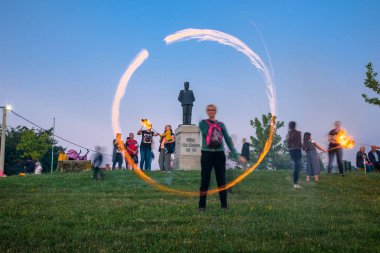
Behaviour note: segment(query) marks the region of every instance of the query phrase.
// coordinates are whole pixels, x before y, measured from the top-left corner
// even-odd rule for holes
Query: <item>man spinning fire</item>
[[[334,125],[335,127],[334,129],[329,132],[328,139],[329,143],[328,152],[328,173],[331,174],[332,169],[334,160],[334,156],[336,156],[339,170],[341,176],[344,176],[343,163],[343,148],[340,143],[339,143],[337,138],[339,133],[342,129],[340,121],[336,121]]]
[[[150,171],[151,171],[152,153],[152,147],[153,137],[160,135],[157,133],[152,131],[152,124],[146,119],[142,119],[141,122],[142,126],[140,130],[137,133],[137,135],[142,135],[142,138],[140,146],[140,166],[141,170]],[[143,130],[144,126],[146,130]],[[145,168],[144,166],[145,163]]]

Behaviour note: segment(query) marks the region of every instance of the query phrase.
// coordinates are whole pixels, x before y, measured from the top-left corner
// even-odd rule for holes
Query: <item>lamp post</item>
[[[0,156],[0,176],[1,178],[4,174],[4,169],[5,153],[5,149],[6,125],[6,115],[7,111],[11,111],[12,109],[13,108],[9,105],[5,105],[7,106],[2,106],[0,107],[3,111],[2,118],[2,130],[1,137]]]
[[[55,127],[55,116],[53,119],[53,125],[52,136],[52,140],[51,155],[51,173],[53,172],[53,168],[54,156],[54,139],[55,135],[54,137]]]

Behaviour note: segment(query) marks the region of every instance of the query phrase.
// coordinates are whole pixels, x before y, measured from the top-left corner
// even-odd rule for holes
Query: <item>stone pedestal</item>
[[[173,164],[173,168],[177,170],[200,170],[201,166],[200,167],[201,148],[200,131],[197,125],[181,125],[175,130],[176,142],[176,152],[174,158]]]

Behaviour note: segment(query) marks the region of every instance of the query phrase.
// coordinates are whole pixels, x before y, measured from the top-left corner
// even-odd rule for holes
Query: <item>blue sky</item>
[[[208,103],[216,103],[219,108],[218,118],[226,123],[230,133],[236,135],[240,146],[240,139],[254,134],[248,121],[269,111],[264,82],[261,76],[249,63],[245,57],[228,47],[210,42],[188,41],[166,46],[162,39],[167,35],[184,28],[206,28],[218,30],[234,35],[246,43],[269,64],[264,45],[253,23],[258,26],[266,42],[273,65],[277,95],[278,118],[283,121],[296,120],[301,131],[310,131],[316,140],[325,146],[327,142],[327,134],[335,120],[341,120],[344,126],[356,139],[358,143],[380,144],[379,121],[379,108],[365,103],[359,94],[367,91],[363,85],[366,64],[371,61],[380,73],[380,21],[378,17],[380,1],[88,1],[35,1],[1,0],[0,7],[0,104],[11,103],[17,112],[47,128],[52,125],[52,117],[56,118],[57,134],[86,146],[92,147],[97,144],[104,146],[111,152],[112,131],[111,124],[111,105],[118,82],[128,64],[142,48],[148,49],[151,55],[133,77],[121,105],[121,124],[124,135],[139,130],[139,118],[146,117],[152,121],[154,128],[161,131],[166,123],[175,126],[181,123],[181,108],[176,98],[185,81],[189,81],[196,98],[193,119],[195,123],[205,117],[204,108]],[[12,127],[25,123],[10,114],[7,121]],[[345,159],[352,160],[356,149],[345,153]],[[286,132],[285,128],[278,131],[284,136]],[[64,146],[72,147],[62,142]]]

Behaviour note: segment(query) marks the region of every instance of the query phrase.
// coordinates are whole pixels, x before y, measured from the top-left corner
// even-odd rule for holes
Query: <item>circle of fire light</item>
[[[272,115],[269,134],[263,149],[258,158],[255,164],[232,181],[223,186],[203,192],[185,191],[171,188],[156,181],[143,172],[135,163],[124,147],[122,140],[119,140],[118,147],[122,152],[123,156],[132,167],[135,173],[144,181],[153,187],[157,189],[165,192],[187,196],[211,195],[230,188],[239,183],[247,176],[257,168],[270,150],[275,130],[276,107],[275,89],[269,70],[259,56],[244,43],[240,40],[233,36],[219,31],[206,29],[184,29],[167,36],[164,40],[168,45],[175,42],[193,39],[200,41],[213,41],[233,48],[247,56],[252,64],[262,73],[266,84],[270,110]],[[114,135],[120,133],[119,116],[120,102],[125,93],[129,81],[134,73],[148,57],[149,53],[146,49],[142,49],[127,68],[120,80],[114,99],[112,109],[112,124]]]

